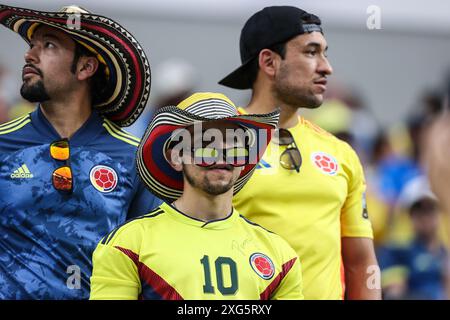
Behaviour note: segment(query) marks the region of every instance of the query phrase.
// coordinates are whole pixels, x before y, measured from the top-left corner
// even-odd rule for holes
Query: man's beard
[[[319,107],[323,103],[311,92],[309,92],[305,89],[298,88],[293,86],[288,83],[288,73],[289,73],[287,65],[281,66],[279,78],[275,81],[273,89],[275,95],[278,100],[290,106],[298,108],[303,108],[314,109]]]
[[[40,80],[35,83],[31,85],[28,85],[25,81],[23,84],[20,90],[21,96],[26,100],[32,103],[36,103],[37,102],[41,103],[50,100],[50,98],[45,88],[42,80]]]
[[[229,191],[234,185],[234,179],[230,179],[230,181],[225,185],[212,185],[205,175],[203,181],[197,181],[194,177],[189,174],[189,170],[185,170],[187,169],[183,163],[183,173],[187,180],[191,186],[201,190],[210,195],[216,196],[219,195],[223,194]]]

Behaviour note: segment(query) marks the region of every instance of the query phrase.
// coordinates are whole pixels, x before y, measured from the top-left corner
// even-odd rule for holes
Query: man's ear
[[[276,53],[268,49],[264,49],[260,51],[258,58],[259,69],[265,74],[269,77],[272,78],[275,76],[277,71],[279,67],[280,56]]]
[[[99,63],[98,59],[94,57],[83,56],[79,58],[77,65],[77,77],[79,81],[85,80],[92,77],[96,72],[98,68],[99,64]]]
[[[182,165],[182,160],[180,152],[180,150],[177,151],[177,149],[169,149],[165,151],[166,159],[170,161],[169,162],[170,164],[173,169],[179,172],[181,172],[183,168]]]

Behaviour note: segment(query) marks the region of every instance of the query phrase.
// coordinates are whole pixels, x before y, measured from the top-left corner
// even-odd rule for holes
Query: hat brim
[[[88,13],[75,14],[79,19],[79,24],[75,27],[68,23],[69,19],[74,19],[74,14],[65,12],[45,12],[0,5],[0,23],[17,33],[28,43],[33,32],[38,24],[44,24],[64,31],[76,41],[97,54],[99,61],[105,65],[108,72],[108,84],[107,89],[100,102],[93,106],[101,113],[120,126],[129,126],[135,121],[143,111],[149,98],[151,82],[151,72],[148,60],[142,48],[134,37],[124,28],[116,22],[106,17]]]
[[[138,148],[136,157],[137,167],[137,172],[148,189],[158,197],[168,202],[172,202],[179,198],[183,192],[183,174],[175,170],[170,164],[166,158],[165,154],[167,143],[171,138],[174,131],[178,129],[187,127],[199,122],[228,121],[255,132],[255,142],[253,147],[256,148],[254,154],[256,158],[244,167],[239,177],[234,185],[234,194],[240,191],[251,176],[257,164],[262,157],[272,136],[272,131],[277,125],[279,113],[278,111],[262,115],[239,115],[217,119],[204,118],[173,106],[161,108],[156,114],[145,133]]]
[[[251,58],[245,62],[239,67],[217,83],[221,85],[236,89],[251,89],[253,84],[250,75],[250,67],[252,62],[254,58]]]

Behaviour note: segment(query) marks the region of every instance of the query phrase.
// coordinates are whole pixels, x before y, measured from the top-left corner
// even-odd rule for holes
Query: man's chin
[[[301,107],[305,108],[310,109],[315,109],[320,107],[323,103],[324,99],[323,94],[319,94],[318,93],[311,95],[309,99],[308,100],[310,101],[306,101],[306,103]]]
[[[228,192],[233,189],[233,185],[231,182],[225,183],[222,181],[215,183],[207,183],[202,187],[203,191],[211,195],[217,196],[218,195],[224,194]]]
[[[43,86],[38,83],[30,84],[25,81],[24,82],[21,88],[20,93],[23,98],[31,103],[42,103],[47,101],[51,99],[50,98],[45,90]]]
[[[34,97],[26,97],[22,96],[24,99],[30,103],[36,103],[41,104],[46,102],[50,100],[48,99],[45,100],[40,98]]]

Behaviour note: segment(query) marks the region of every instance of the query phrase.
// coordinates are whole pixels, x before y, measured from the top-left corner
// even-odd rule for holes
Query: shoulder
[[[352,146],[346,142],[338,138],[329,132],[317,125],[308,120],[301,118],[301,125],[305,130],[310,139],[312,139],[314,144],[320,147],[326,147],[327,150],[333,150],[336,155],[338,155],[341,160],[345,160],[350,162],[354,164],[354,162],[359,163],[359,158]]]
[[[133,149],[137,148],[140,142],[139,138],[126,131],[113,122],[103,117],[102,127],[103,126],[109,136],[117,143],[125,147],[129,147]]]
[[[260,240],[265,239],[270,241],[270,243],[278,249],[287,250],[289,251],[292,250],[288,244],[282,237],[275,233],[250,220],[242,215],[238,215],[241,221],[246,227],[250,229],[255,236]]]
[[[146,214],[129,220],[122,224],[118,226],[107,234],[107,235],[100,240],[100,244],[105,245],[111,246],[122,245],[139,244],[144,236],[148,226],[153,224],[164,212],[160,207],[158,207]]]
[[[27,138],[29,135],[29,130],[26,130],[32,127],[30,124],[31,122],[31,118],[30,113],[21,117],[15,119],[6,123],[0,125],[0,149],[4,151],[8,151],[15,150],[22,147],[22,143],[28,144]]]
[[[247,218],[241,214],[239,214],[239,216],[240,222],[248,228],[262,234],[269,235],[274,234],[273,232],[252,221]]]
[[[329,132],[322,128],[318,125],[300,116],[300,126],[304,128],[307,134],[313,139],[319,140],[324,143],[331,145],[333,145],[337,148],[347,148],[350,146],[342,140],[341,140]]]
[[[19,133],[21,129],[22,129],[31,122],[31,117],[30,113],[0,125],[0,136],[15,134]]]

